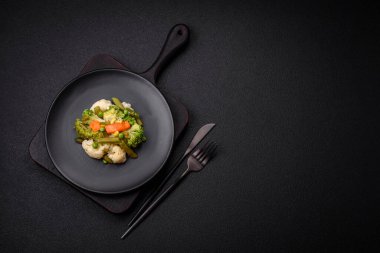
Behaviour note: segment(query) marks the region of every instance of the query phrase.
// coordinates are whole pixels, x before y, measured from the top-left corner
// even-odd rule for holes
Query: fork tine
[[[215,145],[211,145],[210,147],[203,155],[200,159],[197,160],[201,163],[205,160],[210,158],[210,153],[213,152],[214,148],[215,150]]]
[[[217,146],[216,143],[213,143],[213,144],[210,148],[207,153],[206,152],[203,158],[199,161],[203,166],[207,164],[208,161],[212,158],[216,151]]]
[[[206,145],[208,145],[209,141],[204,145],[204,146],[197,149],[192,154],[193,157],[197,157],[199,154],[200,156],[200,154]]]
[[[207,155],[210,151],[212,148],[213,150],[213,148],[215,144],[214,142],[210,142],[210,145],[206,148],[201,156],[200,156],[198,160],[200,161],[198,162],[202,162]]]
[[[194,151],[193,156],[197,159],[199,159],[203,154],[205,149],[207,149],[210,144],[210,141],[209,141],[201,148],[200,148],[198,153],[196,155]]]
[[[204,149],[202,151],[196,158],[198,161],[201,161],[212,145],[211,141],[209,144],[208,142],[208,145],[204,147]]]
[[[193,152],[192,156],[196,157],[199,153],[201,150],[198,148],[197,150]]]

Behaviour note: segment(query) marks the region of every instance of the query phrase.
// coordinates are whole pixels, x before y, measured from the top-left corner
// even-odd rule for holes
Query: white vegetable
[[[133,110],[133,108],[132,108],[130,103],[124,102],[122,102],[122,104],[125,108],[129,108]]]
[[[90,109],[93,111],[96,106],[99,106],[101,111],[105,111],[109,109],[109,108],[112,104],[112,102],[110,100],[102,99],[98,101],[93,104]]]
[[[108,152],[108,156],[113,162],[114,163],[124,163],[126,160],[126,152],[123,151],[120,147],[121,146],[115,145],[111,145]]]
[[[97,149],[93,148],[92,143],[93,145],[93,140],[91,139],[89,140],[84,140],[82,143],[82,147],[87,154],[89,156],[96,159],[101,159],[104,155],[109,149],[110,148],[108,144],[97,144],[99,145]]]

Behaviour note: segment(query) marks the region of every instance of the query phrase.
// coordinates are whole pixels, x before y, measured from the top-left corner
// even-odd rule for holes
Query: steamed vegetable
[[[99,107],[101,111],[105,111],[109,109],[110,106],[112,106],[112,102],[110,100],[102,99],[98,101],[97,101],[91,106],[90,110],[94,111],[95,107]]]
[[[99,131],[101,127],[101,126],[100,122],[96,120],[92,120],[90,124],[90,128],[95,132]]]
[[[146,137],[145,137],[143,128],[141,125],[135,124],[128,130],[127,145],[130,147],[135,148],[141,143],[146,141]]]
[[[128,155],[129,156],[134,159],[138,157],[137,153],[134,152],[132,148],[131,148],[126,144],[125,140],[124,140],[120,142],[120,146]]]
[[[136,119],[132,116],[129,115],[125,115],[123,118],[124,121],[127,121],[131,124],[129,125],[134,125],[136,123]]]
[[[138,113],[133,109],[129,103],[122,102],[117,98],[112,98],[113,104],[110,100],[102,99],[94,103],[91,108],[83,111],[81,119],[76,119],[75,124],[75,128],[77,135],[75,141],[82,144],[83,149],[91,158],[102,159],[104,164],[118,163],[122,163],[126,161],[127,157],[134,158],[138,157],[137,153],[132,149],[136,148],[142,143],[146,141],[142,121]]]
[[[98,116],[91,110],[87,109],[85,109],[82,114],[82,120],[84,123],[88,123],[93,120],[100,121],[98,122],[103,122],[105,121]]]
[[[118,98],[113,97],[112,100],[116,106],[120,108],[122,110],[124,110],[125,109],[121,102]]]
[[[116,145],[111,145],[109,150],[108,152],[108,156],[112,161],[114,163],[124,163],[126,160],[126,153],[122,150],[120,146]]]
[[[99,138],[95,140],[97,140],[97,142],[102,143],[118,143],[120,142],[119,138],[113,137],[107,137],[103,138]]]
[[[79,137],[76,137],[75,140],[76,142],[81,144],[83,141],[83,139]]]
[[[106,155],[102,158],[105,159],[102,161],[105,161],[107,163],[113,163],[113,160],[111,158],[110,159],[108,155]]]
[[[83,139],[90,139],[99,137],[99,135],[97,132],[93,132],[88,126],[84,124],[81,120],[77,119],[75,122],[75,129],[78,137],[82,138]]]
[[[82,143],[82,147],[87,154],[89,156],[96,159],[101,159],[108,151],[110,147],[108,144],[100,144],[94,145],[95,142],[91,139],[89,140],[84,140]],[[94,147],[95,145],[96,147],[96,148]]]
[[[130,128],[131,127],[128,121],[123,121],[125,122],[110,124],[105,126],[106,132],[109,134],[113,133],[117,131],[122,132],[120,131],[124,131]]]

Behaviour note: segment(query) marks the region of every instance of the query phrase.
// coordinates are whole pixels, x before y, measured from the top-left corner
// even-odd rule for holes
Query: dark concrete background
[[[212,1],[76,1],[64,3],[3,1],[0,5],[0,106],[1,110],[0,195],[0,252],[366,252],[379,250],[380,211],[379,204],[379,93],[378,88],[380,55],[378,6],[343,1],[336,3],[301,3],[278,1]],[[176,23],[185,23],[191,28],[191,38],[187,49],[167,67],[159,80],[159,87],[177,97],[190,109],[190,124],[169,162],[180,156],[194,133],[203,123],[216,122],[217,127],[209,138],[217,141],[220,146],[219,155],[203,172],[190,176],[125,242],[118,239],[133,214],[112,215],[35,164],[28,155],[28,143],[40,126],[55,95],[69,80],[75,76],[90,57],[99,53],[109,53],[122,61],[133,70],[142,71],[150,65],[158,53],[169,29]]]

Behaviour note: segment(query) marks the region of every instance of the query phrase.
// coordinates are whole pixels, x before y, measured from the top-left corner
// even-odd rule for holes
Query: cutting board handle
[[[171,59],[185,46],[189,39],[189,29],[186,25],[182,24],[177,24],[170,30],[165,42],[162,48],[160,53],[154,62],[147,70],[139,74],[151,82],[155,84],[157,77],[162,69],[169,61]]]

